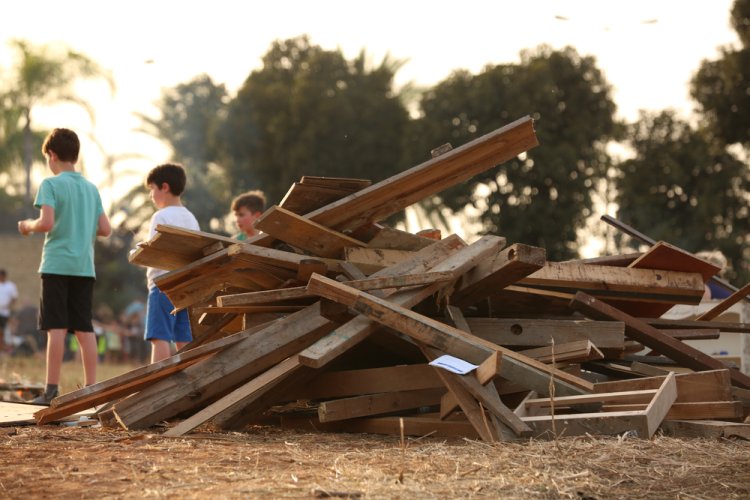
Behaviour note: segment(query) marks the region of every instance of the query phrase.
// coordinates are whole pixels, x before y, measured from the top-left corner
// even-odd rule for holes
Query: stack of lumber
[[[293,185],[282,204],[268,209],[255,225],[263,232],[246,242],[202,232],[163,226],[130,257],[134,263],[170,270],[156,282],[177,308],[190,310],[195,340],[172,357],[54,399],[50,407],[34,414],[40,425],[101,404],[98,416],[104,425],[141,430],[169,421],[168,436],[181,436],[206,423],[220,430],[242,430],[259,423],[315,430],[468,437],[491,441],[566,435],[634,433],[647,439],[661,427],[665,432],[713,435],[744,435],[750,397],[750,377],[685,344],[682,339],[716,337],[722,329],[750,330],[747,325],[710,321],[667,321],[658,317],[675,304],[698,304],[706,281],[719,269],[663,241],[642,254],[563,262],[547,262],[545,250],[488,234],[469,244],[454,234],[434,240],[391,228],[378,223],[408,206],[508,160],[537,145],[531,119],[524,118],[374,185],[362,180],[305,177]],[[646,347],[650,355],[633,360]],[[657,358],[673,365],[646,362]],[[458,374],[456,365],[469,367]]]

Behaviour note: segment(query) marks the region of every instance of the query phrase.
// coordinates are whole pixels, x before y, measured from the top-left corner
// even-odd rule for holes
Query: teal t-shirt
[[[46,234],[39,269],[39,273],[89,277],[95,277],[94,254],[94,246],[99,218],[103,211],[100,195],[95,185],[83,177],[79,172],[66,171],[43,180],[39,188],[34,204],[37,208],[47,205],[54,209],[54,227]]]

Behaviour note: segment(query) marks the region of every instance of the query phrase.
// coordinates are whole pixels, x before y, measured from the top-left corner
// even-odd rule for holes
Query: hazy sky
[[[674,108],[689,113],[687,82],[704,58],[717,58],[717,47],[737,40],[728,22],[732,0],[681,1],[677,0],[610,0],[442,1],[320,1],[253,2],[237,0],[196,1],[132,0],[126,3],[88,0],[3,2],[0,39],[21,38],[34,43],[63,43],[93,59],[113,73],[118,88],[114,98],[109,97],[103,86],[84,86],[85,97],[95,104],[98,121],[94,132],[110,154],[134,153],[147,155],[147,159],[123,163],[122,169],[146,170],[167,157],[168,152],[154,141],[132,131],[140,122],[131,115],[135,111],[153,115],[153,104],[162,89],[185,82],[202,73],[208,73],[216,83],[224,83],[232,94],[252,70],[260,67],[260,59],[274,40],[309,34],[313,43],[328,49],[340,48],[349,59],[363,49],[378,63],[386,54],[409,61],[397,74],[397,83],[435,84],[460,67],[477,73],[484,65],[518,61],[520,50],[546,43],[557,49],[571,44],[583,55],[595,56],[608,81],[613,85],[620,118],[636,119],[638,109]],[[47,127],[69,126],[85,132],[92,129],[81,112],[66,106],[53,110],[40,110],[33,118]],[[12,64],[6,42],[0,46],[0,66],[7,69]],[[96,152],[90,144],[84,148],[88,170],[96,167]],[[86,172],[94,181],[104,182],[97,172]]]

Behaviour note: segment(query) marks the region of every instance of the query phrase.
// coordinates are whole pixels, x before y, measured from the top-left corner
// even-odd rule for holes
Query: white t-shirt
[[[16,285],[13,282],[6,280],[0,284],[0,315],[2,316],[9,317],[11,312],[10,308],[13,301],[18,298],[18,293]]]
[[[188,209],[183,206],[169,206],[157,211],[152,217],[150,222],[149,239],[153,238],[157,231],[156,230],[157,225],[169,225],[192,230],[200,230],[199,225],[195,217]],[[155,287],[154,280],[157,277],[166,273],[168,271],[149,267],[148,266],[147,271],[148,289]]]

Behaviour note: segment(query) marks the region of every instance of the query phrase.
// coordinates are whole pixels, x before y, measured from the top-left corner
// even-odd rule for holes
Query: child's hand
[[[29,235],[32,232],[29,228],[29,226],[30,222],[34,222],[30,219],[25,219],[27,220],[22,220],[18,222],[18,227],[19,233],[25,236]]]

